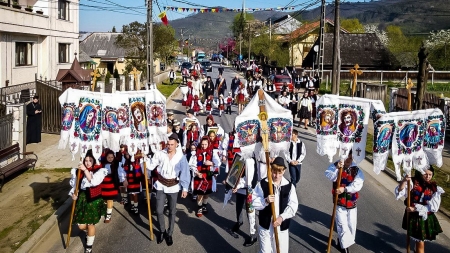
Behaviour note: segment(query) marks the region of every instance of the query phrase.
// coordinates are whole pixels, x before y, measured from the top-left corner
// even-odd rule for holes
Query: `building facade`
[[[17,2],[10,0],[4,0],[0,7],[0,88],[3,87],[34,81],[36,74],[38,78],[50,80],[55,80],[59,69],[69,69],[74,58],[74,54],[79,52],[79,0],[56,0],[52,1],[44,0],[18,0]]]

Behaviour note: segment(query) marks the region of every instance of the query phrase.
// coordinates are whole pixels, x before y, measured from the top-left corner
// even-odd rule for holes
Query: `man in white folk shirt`
[[[158,180],[154,185],[156,192],[156,207],[157,219],[159,226],[160,234],[157,239],[157,243],[160,244],[165,239],[168,246],[172,246],[173,242],[172,233],[173,235],[176,212],[176,206],[178,194],[181,188],[182,192],[181,197],[183,198],[187,197],[190,180],[190,174],[189,165],[183,152],[178,148],[179,142],[177,134],[173,133],[169,138],[166,150],[156,152],[152,159],[150,161],[148,167],[149,173],[155,169],[157,170]],[[169,229],[165,230],[165,221],[164,208],[166,197],[168,201],[169,217]]]
[[[282,157],[276,157],[271,165],[272,181],[273,186],[269,186],[267,177],[265,178],[258,183],[252,195],[254,209],[259,211],[259,225],[260,253],[277,253],[274,232],[274,228],[278,230],[278,235],[280,251],[282,253],[289,253],[289,229],[290,219],[295,216],[298,206],[298,201],[295,187],[286,179],[283,176],[286,170],[285,162]],[[276,216],[277,217],[275,221],[272,220],[272,215],[270,203],[274,203]],[[274,195],[269,195],[269,187],[274,187]]]
[[[288,109],[289,109],[290,100],[288,94],[287,96],[287,91],[283,91],[281,96],[278,98],[278,102],[283,108]]]
[[[294,129],[292,132],[292,139],[290,143],[289,152],[285,152],[285,158],[289,165],[289,170],[291,182],[296,188],[297,183],[300,181],[301,173],[302,162],[306,155],[306,149],[304,144],[298,137],[298,130]]]

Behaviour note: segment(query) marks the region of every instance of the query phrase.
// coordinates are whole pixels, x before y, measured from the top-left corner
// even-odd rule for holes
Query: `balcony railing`
[[[16,9],[14,10],[19,10],[26,13],[33,13],[39,15],[44,15],[44,12],[40,9],[36,9],[32,6],[24,6],[11,1],[12,0],[0,0],[0,8],[4,7],[9,8]]]

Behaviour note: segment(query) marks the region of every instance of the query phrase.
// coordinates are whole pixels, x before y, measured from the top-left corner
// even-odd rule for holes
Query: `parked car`
[[[287,83],[289,88],[289,92],[292,92],[294,87],[292,81],[291,77],[286,75],[275,75],[274,80],[274,84],[276,89],[276,93],[280,93],[281,87],[282,87],[284,82],[286,82]]]
[[[193,65],[189,62],[183,62],[180,67],[182,71],[185,67],[186,68],[189,70],[193,68]]]
[[[212,72],[212,65],[210,61],[205,61],[207,60],[201,62],[201,66],[206,69],[207,72]]]

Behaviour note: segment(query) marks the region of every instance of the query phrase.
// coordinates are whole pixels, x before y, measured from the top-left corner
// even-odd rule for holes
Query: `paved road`
[[[257,252],[259,244],[246,248],[242,246],[249,229],[245,218],[240,239],[235,239],[225,231],[235,223],[234,199],[223,210],[222,206],[223,194],[223,186],[218,184],[218,193],[212,194],[210,212],[200,219],[195,216],[196,204],[190,199],[179,199],[177,207],[177,216],[174,237],[174,245],[169,248],[164,243],[159,245],[154,241],[149,240],[147,212],[143,207],[139,216],[129,215],[120,204],[115,203],[112,222],[108,224],[100,223],[97,227],[97,234],[93,249],[97,252],[170,252],[222,252],[226,253],[241,252]],[[314,131],[310,130],[299,129],[301,139],[305,142],[307,153],[302,168],[302,176],[297,191],[299,202],[298,213],[291,223],[290,232],[290,252],[326,252],[332,205],[331,184],[324,176],[324,171],[328,165],[327,158],[318,156],[315,151],[316,145]],[[405,252],[405,233],[401,228],[401,222],[403,214],[403,202],[394,200],[393,190],[396,184],[393,180],[384,174],[374,175],[371,165],[364,160],[360,165],[364,170],[366,179],[358,204],[358,220],[356,244],[350,248],[352,252]],[[63,250],[63,239],[66,235],[66,229],[64,221],[61,226],[49,232],[44,241],[33,250],[36,252],[83,252],[84,233],[74,230],[71,244],[67,251]],[[441,224],[447,233],[439,235],[437,241],[426,244],[427,252],[450,252],[450,241],[448,235],[450,231],[448,220],[441,218]],[[237,107],[233,107],[234,115],[215,116],[215,119],[227,132],[231,130]],[[182,119],[185,110],[181,105],[181,93],[167,106],[174,109],[177,119]],[[228,82],[236,74],[230,69],[225,69],[225,76]],[[214,64],[213,79],[217,76],[217,68]],[[202,123],[206,120],[203,115],[198,117]],[[152,222],[156,225],[156,216],[152,215]],[[332,252],[339,252],[336,248],[332,247]],[[152,210],[156,209],[152,202]],[[158,233],[155,225],[155,235]],[[60,231],[64,232],[62,237]]]

